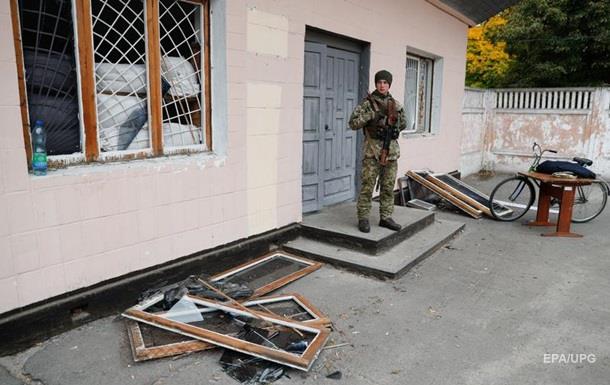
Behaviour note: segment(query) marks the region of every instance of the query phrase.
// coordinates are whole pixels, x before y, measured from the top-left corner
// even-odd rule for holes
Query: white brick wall
[[[393,94],[400,99],[403,95],[405,50],[407,45],[419,47],[444,57],[446,65],[443,120],[450,123],[459,119],[459,101],[462,95],[466,26],[422,0],[411,2],[385,2],[374,11],[369,1],[304,1],[226,0],[226,43],[228,106],[228,144],[225,157],[198,155],[102,165],[85,165],[54,172],[45,177],[35,177],[27,174],[8,0],[0,0],[0,117],[0,262],[0,313],[125,274],[301,220],[302,103],[303,61],[305,24],[372,42],[371,82],[375,71],[383,67],[394,72]],[[461,131],[448,124],[437,137],[404,140],[400,171],[424,165],[449,164],[448,168],[456,168],[459,157],[458,143]],[[374,26],[375,17],[370,12],[384,13],[387,19],[383,30]],[[445,156],[444,160],[438,160],[439,148]],[[404,36],[392,40],[386,36]]]

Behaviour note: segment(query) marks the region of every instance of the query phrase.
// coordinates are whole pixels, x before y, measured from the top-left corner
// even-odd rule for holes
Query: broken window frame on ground
[[[253,267],[271,261],[274,257],[279,256],[293,260],[296,262],[306,264],[308,266],[281,278],[275,280],[261,287],[255,289],[252,298],[259,297],[302,277],[318,269],[323,265],[321,263],[298,257],[289,253],[279,250],[281,251],[274,251],[255,259],[221,273],[215,275],[210,278],[209,282],[215,282],[219,281]]]
[[[138,322],[131,320],[127,320],[127,328],[134,361],[138,362],[155,359],[196,352],[215,348],[215,346],[203,341],[195,340],[188,340],[162,345],[146,346],[141,328]],[[281,295],[267,297],[263,297],[250,301],[243,302],[242,305],[249,308],[264,305],[285,301],[293,301],[313,318],[309,320],[299,321],[310,325],[314,325],[322,327],[329,327],[331,324],[331,320],[305,298],[299,294],[295,293],[289,293]],[[147,308],[154,305],[163,299],[163,295],[158,295],[146,301],[143,305],[133,307],[143,311]],[[279,314],[275,314],[285,318],[290,319],[292,317]],[[266,311],[263,307],[262,311]]]
[[[479,210],[489,217],[493,217],[488,205],[490,197],[468,185],[462,181],[448,174],[442,173],[436,173],[432,174],[427,174],[425,178],[446,191],[473,207]],[[454,183],[458,185],[465,190],[477,196],[483,201],[487,201],[487,203],[483,203],[452,186],[441,179],[442,178],[447,178]],[[507,207],[506,209],[510,211]]]
[[[144,8],[145,38],[145,56],[144,65],[148,74],[146,84],[148,95],[147,117],[150,135],[148,148],[144,149],[102,152],[96,95],[96,68],[93,38],[92,2],[105,0],[63,0],[69,2],[72,7],[72,22],[74,27],[76,59],[77,84],[79,105],[81,150],[72,154],[49,156],[50,167],[85,162],[137,159],[174,153],[212,151],[211,109],[210,25],[210,0],[179,0],[181,3],[200,6],[202,23],[200,41],[201,59],[199,71],[201,72],[201,123],[203,127],[203,144],[191,146],[164,146],[163,142],[164,130],[163,126],[162,87],[161,77],[162,69],[160,10],[159,0],[140,0]],[[25,80],[25,68],[23,47],[21,43],[21,27],[18,0],[10,0],[11,15],[17,66],[24,144],[29,165],[31,166],[32,151],[30,130],[31,126]]]
[[[427,188],[452,204],[475,219],[479,219],[483,212],[477,208],[473,207],[459,198],[446,191],[429,180],[422,176],[417,173],[420,172],[430,175],[427,171],[416,171],[410,170],[405,174],[418,183]]]
[[[148,304],[147,302],[130,308],[123,313],[124,317],[197,339],[211,344],[257,357],[308,372],[329,337],[330,332],[327,328],[315,326],[289,320],[285,318],[258,311],[244,311],[233,305],[225,304],[207,300],[186,294],[183,298],[197,305],[206,307],[213,310],[218,310],[251,319],[260,319],[278,326],[302,332],[310,333],[315,335],[305,351],[300,355],[282,350],[274,349],[261,345],[185,323],[168,319],[160,315],[148,313],[140,309]]]

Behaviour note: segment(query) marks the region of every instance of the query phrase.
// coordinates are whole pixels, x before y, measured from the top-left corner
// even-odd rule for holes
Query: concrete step
[[[326,208],[318,213],[306,215],[301,223],[302,234],[307,237],[335,244],[343,247],[361,251],[375,255],[406,239],[434,222],[434,214],[430,212],[406,207],[396,206],[392,217],[398,223],[402,225],[402,229],[397,232],[378,226],[379,220],[379,206],[377,202],[373,202],[373,206],[370,217],[371,229],[370,233],[363,233],[359,231],[357,225],[356,202],[349,202]]]
[[[463,228],[465,224],[446,220],[437,220],[432,225],[428,226],[415,234],[408,239],[389,249],[383,251],[375,256],[340,246],[307,238],[301,236],[283,245],[284,249],[297,255],[312,259],[321,261],[362,273],[382,278],[389,278],[394,279],[402,276],[414,266],[432,254],[457,234]]]

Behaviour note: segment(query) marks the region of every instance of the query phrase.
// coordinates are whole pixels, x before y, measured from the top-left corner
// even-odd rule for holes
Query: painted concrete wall
[[[554,149],[558,151],[558,155],[548,155],[554,158],[569,159],[575,156],[587,157],[594,161],[593,170],[604,176],[610,176],[610,88],[586,89],[547,89],[509,90],[508,95],[535,95],[538,107],[526,106],[524,100],[519,106],[515,100],[509,109],[498,105],[498,98],[500,93],[508,94],[506,90],[484,90],[466,89],[463,107],[463,128],[461,170],[465,176],[481,169],[508,172],[527,169],[532,160],[531,149],[533,142],[537,142],[544,148]],[[558,105],[541,106],[540,95],[551,95]],[[575,102],[568,106],[563,100],[568,94],[572,100],[582,101],[579,107]]]
[[[227,120],[227,142],[220,155],[204,154],[97,165],[85,165],[52,172],[46,178],[28,175],[22,135],[17,82],[8,0],[0,0],[0,98],[0,115],[3,119],[0,135],[0,293],[0,313],[236,240],[301,221],[302,100],[304,38],[307,25],[371,42],[371,80],[376,69],[385,68],[394,73],[393,93],[400,101],[404,96],[405,46],[413,46],[444,58],[441,125],[438,135],[401,139],[403,155],[400,164],[401,173],[409,168],[429,167],[440,171],[454,169],[459,166],[461,129],[459,125],[465,64],[466,25],[422,0],[345,1],[339,0],[310,1],[232,0],[226,2],[226,69],[217,68],[213,71],[226,70],[228,114],[214,118]]]

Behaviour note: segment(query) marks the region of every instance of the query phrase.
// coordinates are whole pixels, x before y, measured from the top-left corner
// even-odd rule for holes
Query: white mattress
[[[129,64],[107,63],[96,63],[95,67],[96,75],[96,89],[98,93],[114,94],[117,93],[127,93],[146,94],[147,83],[146,74],[146,66],[143,64]]]
[[[135,132],[133,128],[126,127],[129,120],[133,113],[140,111],[147,114],[147,107],[146,100],[135,96],[126,96],[97,94],[98,120],[98,128],[101,148],[105,151],[123,150],[128,146]]]
[[[201,91],[198,78],[198,74],[192,64],[183,57],[178,57],[164,56],[161,61],[161,68],[162,74],[171,86],[169,93],[174,96],[193,96],[199,94]]]
[[[167,122],[163,124],[163,143],[164,147],[170,147],[185,146],[203,143],[202,129],[193,125],[175,123],[173,122]],[[128,147],[128,150],[133,150],[149,148],[149,134],[148,125],[145,125],[140,131]]]

